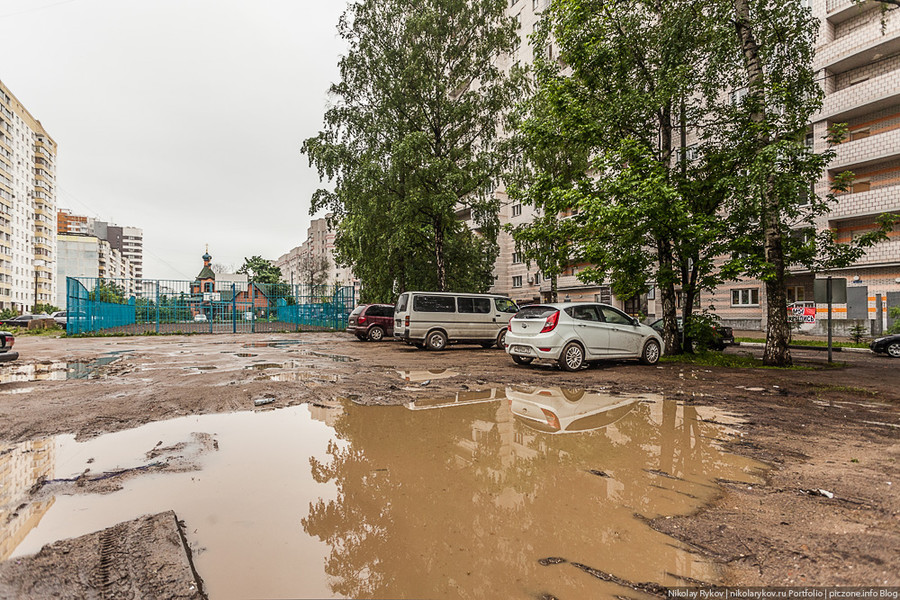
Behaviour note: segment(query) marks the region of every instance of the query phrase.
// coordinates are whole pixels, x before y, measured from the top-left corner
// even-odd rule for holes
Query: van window
[[[486,298],[469,298],[462,297],[457,298],[458,312],[461,313],[470,313],[485,314],[490,312],[491,308],[490,299]]]
[[[395,312],[404,312],[407,308],[408,298],[408,294],[405,293],[400,295],[395,308]]]
[[[455,299],[451,296],[440,296],[418,295],[413,298],[413,310],[419,312],[455,312]]]
[[[517,305],[511,300],[507,298],[496,298],[495,303],[497,310],[502,313],[517,313],[519,309]]]
[[[350,316],[354,316],[358,315],[363,312],[367,305],[360,305],[355,308],[352,312]]]

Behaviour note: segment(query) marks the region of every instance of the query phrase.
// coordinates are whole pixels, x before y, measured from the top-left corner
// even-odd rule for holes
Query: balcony
[[[866,217],[875,217],[886,212],[900,212],[900,184],[880,187],[864,192],[838,194],[836,203],[832,205],[832,209],[827,216],[831,220],[842,220]]]
[[[828,21],[835,24],[843,22],[863,12],[879,8],[878,3],[871,0],[867,2],[857,4],[851,0],[826,0],[826,17]]]
[[[863,82],[830,94],[825,97],[821,111],[812,120],[813,122],[828,120],[832,122],[842,122],[869,113],[873,113],[892,105],[900,103],[900,73],[892,72],[881,76],[872,78]]]
[[[858,168],[884,161],[900,155],[900,128],[888,132],[853,141],[846,142],[836,147],[836,157],[829,166],[830,171],[839,171],[855,167]]]
[[[894,54],[900,50],[900,19],[894,19],[888,22],[887,27],[883,34],[878,23],[869,24],[878,35],[859,35],[855,33],[825,44],[817,50],[814,62],[816,70],[827,69],[833,73],[842,73]]]

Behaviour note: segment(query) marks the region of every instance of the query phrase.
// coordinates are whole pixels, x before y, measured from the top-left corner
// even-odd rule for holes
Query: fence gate
[[[345,328],[348,316],[355,306],[355,291],[353,287],[335,286],[316,286],[226,281],[207,282],[166,280],[141,280],[68,277],[67,282],[67,334],[113,333],[146,334],[293,332],[304,330],[341,330]]]

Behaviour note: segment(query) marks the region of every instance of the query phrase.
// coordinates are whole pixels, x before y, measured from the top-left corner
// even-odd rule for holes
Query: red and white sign
[[[796,303],[788,307],[788,319],[790,323],[807,324],[815,324],[817,311],[815,305],[811,303],[811,305]]]

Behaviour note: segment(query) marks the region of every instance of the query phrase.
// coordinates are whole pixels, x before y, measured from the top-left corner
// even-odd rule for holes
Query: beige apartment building
[[[876,227],[876,217],[884,212],[900,215],[900,11],[889,11],[883,16],[877,1],[858,5],[851,0],[810,0],[810,8],[822,24],[815,59],[825,93],[823,108],[810,125],[809,142],[824,150],[824,134],[833,123],[848,123],[850,137],[837,148],[837,155],[823,179],[816,184],[816,193],[825,194],[834,175],[850,169],[857,177],[851,191],[840,195],[831,213],[817,222],[818,229],[833,228],[841,241],[848,241]],[[876,333],[889,323],[887,306],[900,306],[900,225],[895,227],[888,240],[870,249],[865,257],[851,267],[828,274],[847,279],[848,303],[835,306],[835,317],[844,321],[844,327],[867,320],[871,330]],[[764,285],[755,279],[725,283],[714,293],[701,294],[700,307],[714,306],[716,313],[728,323],[743,329],[764,329],[766,299]],[[527,266],[516,253],[510,234],[500,233],[500,254],[496,266],[494,291],[524,302],[548,297],[549,285],[533,265]],[[626,301],[614,297],[607,286],[587,286],[579,282],[574,268],[558,280],[560,299],[608,301],[631,313],[658,316],[656,295],[652,289],[648,295]],[[513,0],[508,12],[520,22],[521,45],[508,64],[529,63],[533,59],[527,37],[532,33],[547,0]],[[815,274],[793,269],[789,282],[789,302],[812,302]],[[503,204],[500,215],[501,223],[515,225],[529,221],[534,215],[532,207],[509,203],[502,188],[496,191]],[[820,320],[816,328],[821,331],[825,305],[818,305]]]
[[[57,282],[55,274],[56,222],[56,162],[57,146],[38,120],[34,118],[5,85],[0,80],[0,309],[13,309],[23,312],[31,310],[36,303],[53,303],[56,297]]]
[[[328,285],[359,285],[350,268],[337,266],[335,259],[335,231],[329,227],[328,222],[332,215],[328,214],[323,218],[312,220],[307,232],[307,239],[301,244],[278,258],[274,263],[281,271],[283,281],[296,285],[305,284],[310,281],[309,268],[316,268],[320,265],[325,266],[326,273],[323,282]]]

